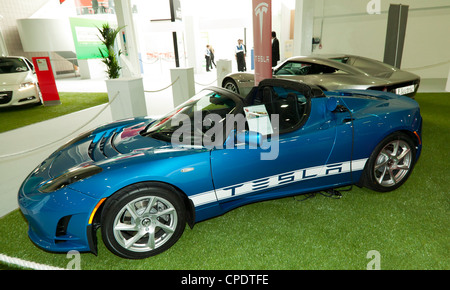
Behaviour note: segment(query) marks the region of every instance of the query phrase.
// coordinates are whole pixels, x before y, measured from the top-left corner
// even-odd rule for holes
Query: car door
[[[251,142],[242,142],[238,139],[234,146],[221,149],[215,149],[211,151],[211,171],[217,199],[224,207],[263,199],[272,198],[322,187],[327,185],[323,178],[325,173],[332,173],[340,169],[335,167],[324,168],[335,143],[336,133],[335,121],[323,115],[323,100],[312,101],[296,91],[288,90],[276,92],[276,88],[272,88],[272,92],[278,96],[270,102],[262,102],[267,112],[278,114],[279,124],[272,124],[273,129],[280,132],[278,136],[274,135],[264,138],[260,146],[248,146],[255,145]],[[251,105],[245,108],[261,105],[256,99]],[[292,102],[292,94],[296,94],[295,103]],[[244,133],[237,132],[239,137]],[[257,111],[264,111],[259,107]],[[272,114],[271,121],[275,120]],[[273,158],[267,158],[271,154]]]

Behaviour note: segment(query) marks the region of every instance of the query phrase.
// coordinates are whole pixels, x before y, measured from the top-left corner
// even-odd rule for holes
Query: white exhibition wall
[[[448,29],[450,25],[450,0],[425,1],[421,0],[272,0],[273,8],[272,25],[280,40],[281,60],[286,58],[285,48],[291,34],[290,25],[293,21],[291,11],[306,4],[313,5],[313,17],[312,36],[321,38],[322,46],[315,45],[312,52],[318,54],[350,53],[383,60],[387,22],[387,14],[390,4],[398,4],[409,5],[409,13],[403,58],[402,68],[418,74],[423,78],[448,78],[450,64],[450,39]],[[204,51],[206,44],[212,44],[216,52],[216,59],[230,59],[234,62],[234,46],[238,38],[246,38],[249,53],[253,45],[251,0],[181,0],[184,23],[178,23],[176,30],[181,32],[178,39],[181,55],[190,58],[188,51],[195,51],[195,58],[192,63],[183,58],[181,62],[181,66],[196,66],[200,72],[204,66]],[[174,65],[165,61],[156,61],[146,58],[147,53],[163,54],[173,52],[172,34],[173,28],[172,24],[150,21],[154,18],[168,17],[160,10],[167,11],[167,6],[155,8],[155,1],[141,0],[130,0],[132,4],[137,4],[139,14],[133,16],[138,22],[136,28],[141,56],[144,63],[159,70]],[[74,12],[72,0],[67,0],[63,5],[49,0],[45,6],[30,17],[36,19],[45,17],[50,18],[66,17]],[[21,45],[19,40],[11,37],[11,29],[6,30],[4,24],[10,23],[9,18],[13,17],[15,0],[1,0],[0,8],[8,8],[8,13],[4,14],[5,18],[1,22],[7,46],[17,55],[18,48],[26,50],[27,44]],[[379,3],[380,14],[369,14],[367,6],[372,3]],[[195,22],[190,32],[186,31],[186,23],[189,18]],[[36,34],[42,43],[45,35]],[[57,41],[62,42],[65,37],[59,37]],[[237,66],[233,62],[233,70]],[[247,62],[251,61],[249,56]],[[298,41],[294,45],[299,45]]]
[[[314,52],[319,54],[340,53],[347,53],[370,57],[382,61],[384,56],[385,39],[387,24],[387,14],[390,4],[396,4],[409,5],[409,11],[403,58],[401,67],[417,74],[424,78],[448,78],[450,63],[450,34],[448,30],[450,26],[450,1],[444,0],[425,1],[421,0],[409,0],[395,1],[379,0],[380,6],[380,14],[369,15],[367,11],[368,0],[314,0],[315,6],[314,29],[314,36],[322,38],[322,49],[315,47]],[[442,64],[436,66],[433,64]]]
[[[47,19],[30,18],[26,19],[17,19],[17,25],[23,48],[25,52],[37,52],[42,51],[46,52],[53,51],[75,51],[74,41],[71,33],[69,20],[68,18],[60,19]]]
[[[290,35],[291,15],[289,11],[306,4],[308,1],[313,2],[314,10],[312,36],[322,38],[322,48],[314,44],[312,54],[326,54],[345,53],[366,56],[382,61],[384,57],[384,53],[388,11],[390,4],[400,4],[409,6],[409,11],[406,36],[402,64],[402,68],[418,74],[423,78],[437,78],[446,79],[449,73],[450,63],[450,34],[447,30],[450,26],[450,0],[424,1],[420,0],[280,0],[272,0],[273,10],[272,25],[277,34],[281,44],[281,58],[285,60],[285,47]],[[183,12],[198,18],[201,38],[196,48],[201,51],[207,43],[212,44],[220,58],[234,59],[232,48],[236,39],[244,37],[244,26],[246,30],[248,49],[252,46],[251,1],[232,0],[225,2],[221,0],[181,0]],[[375,11],[368,9],[368,5],[379,10]],[[379,12],[379,14],[368,14],[374,12]]]

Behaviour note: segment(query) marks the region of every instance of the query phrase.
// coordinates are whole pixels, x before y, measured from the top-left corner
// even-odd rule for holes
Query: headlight
[[[24,82],[26,83],[21,83],[19,86],[19,90],[25,90],[31,87],[34,87],[34,83],[32,82]]]
[[[39,191],[43,193],[49,193],[60,189],[66,186],[78,181],[89,177],[99,173],[102,171],[102,168],[92,165],[87,165],[89,166],[75,168],[70,170],[67,172],[49,181],[40,187]]]

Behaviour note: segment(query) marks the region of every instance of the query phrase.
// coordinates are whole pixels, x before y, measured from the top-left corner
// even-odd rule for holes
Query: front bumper
[[[15,86],[0,86],[0,107],[18,106],[33,103],[40,103],[40,97],[39,90],[35,84],[25,88],[21,88],[17,85]]]
[[[73,250],[81,252],[91,252],[96,253],[95,232],[92,225],[89,224],[89,217],[99,200],[93,198],[73,190],[68,187],[51,193],[42,193],[37,190],[27,191],[33,182],[33,178],[28,178],[19,190],[18,199],[19,207],[29,224],[28,234],[31,241],[39,247],[47,251],[54,252],[67,252]]]

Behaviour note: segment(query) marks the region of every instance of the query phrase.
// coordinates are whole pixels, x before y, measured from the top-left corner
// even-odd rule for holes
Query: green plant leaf
[[[114,79],[120,77],[121,66],[119,65],[118,58],[122,54],[121,49],[116,53],[114,49],[115,40],[118,33],[126,26],[119,27],[115,30],[110,27],[109,23],[104,23],[101,28],[97,27],[98,30],[101,36],[102,37],[98,37],[105,46],[105,51],[103,51],[99,48],[100,53],[103,59],[102,61],[107,67],[107,74],[110,79]]]

